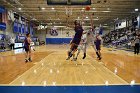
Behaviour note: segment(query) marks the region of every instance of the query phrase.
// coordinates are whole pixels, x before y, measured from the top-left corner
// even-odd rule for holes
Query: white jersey
[[[88,32],[87,30],[86,36],[86,40],[87,44],[92,43],[94,42],[95,38],[94,33],[92,29],[91,28]]]

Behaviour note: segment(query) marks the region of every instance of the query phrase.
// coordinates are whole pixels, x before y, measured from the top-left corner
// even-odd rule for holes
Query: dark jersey
[[[96,46],[100,46],[101,44],[101,40],[100,39],[96,39],[96,43],[95,41]]]
[[[75,26],[75,34],[74,38],[76,38],[81,39],[83,32],[84,31],[82,27],[81,26],[77,26],[76,28]]]
[[[30,44],[27,39],[26,37],[24,41],[24,46],[25,48],[29,48]]]

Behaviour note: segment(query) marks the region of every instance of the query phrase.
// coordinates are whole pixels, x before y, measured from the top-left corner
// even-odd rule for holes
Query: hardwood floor
[[[7,52],[7,56],[6,53],[1,54],[0,57],[0,78],[1,76],[0,80],[0,84],[8,84],[16,78],[22,74],[26,71],[30,69],[31,67],[35,65],[34,63],[38,62],[43,58],[52,52],[47,51],[49,52],[34,52],[33,55],[33,62],[31,62],[25,63],[24,60],[24,54],[14,54],[14,52]]]
[[[0,59],[0,78],[0,84],[21,85],[82,85],[90,85],[111,84],[128,84],[132,81],[130,80],[134,80],[137,82],[135,83],[140,83],[140,57],[138,54],[137,56],[130,52],[120,51],[121,50],[114,51],[110,51],[111,49],[106,48],[102,48],[102,55],[103,59],[101,61],[97,60],[94,51],[91,47],[88,47],[87,55],[86,59],[82,60],[82,53],[81,53],[76,62],[71,61],[71,60],[67,61],[65,60],[67,56],[66,56],[68,48],[69,48],[68,45],[46,45],[48,46],[43,46],[37,47],[35,52],[33,52],[33,62],[24,64],[24,54],[18,53],[20,54],[13,54],[10,52],[5,53],[1,54]]]
[[[121,50],[111,51],[109,51],[113,49],[102,48],[104,49],[102,49],[102,53],[103,59],[100,61],[104,63],[105,67],[106,67],[112,71],[112,72],[116,72],[117,75],[122,78],[129,83],[133,80],[135,80],[136,83],[140,83],[140,55],[134,55],[133,52],[129,52]],[[96,55],[94,53],[90,52],[91,57],[92,55]]]

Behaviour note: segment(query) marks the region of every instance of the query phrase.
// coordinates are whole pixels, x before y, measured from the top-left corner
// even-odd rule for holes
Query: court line
[[[56,82],[56,85],[50,84],[45,84],[47,85],[41,84],[27,84],[23,85],[19,84],[9,84],[11,85],[7,84],[0,84],[0,86],[45,86],[43,87],[47,86],[45,87],[50,86],[117,86],[115,85],[121,86],[130,85],[131,86],[140,85],[140,83],[135,83],[134,85],[126,84],[107,84],[109,85],[103,84],[57,84]]]
[[[106,69],[108,69],[108,71],[109,71],[121,80],[127,83],[126,84],[130,84],[121,78],[122,78],[112,72],[112,71],[109,70],[109,69],[104,66],[102,64],[99,64],[99,65],[102,65],[102,66],[105,67]],[[27,73],[27,71],[31,70],[31,69],[33,69],[34,66],[30,68],[31,68],[18,77],[14,80],[10,84],[16,81],[17,79],[19,79],[20,77],[23,76],[24,74]],[[38,64],[42,63],[43,60],[45,60],[46,58],[47,57],[53,54],[53,53],[56,53],[56,52],[54,52],[46,56],[44,59],[41,60],[40,62],[38,62]],[[84,84],[84,85],[105,85],[105,84]],[[82,85],[82,84],[62,84],[62,85]],[[108,84],[108,85],[120,85],[120,84]],[[89,57],[93,59],[92,57],[88,55],[88,57]],[[96,63],[99,63],[94,59],[94,60]],[[36,85],[41,85],[41,84],[36,84]],[[56,84],[56,85],[61,85],[61,84]],[[92,67],[93,65],[90,64]],[[35,66],[37,66],[35,65]],[[91,60],[91,59],[90,59]],[[13,85],[13,84],[12,84]],[[18,84],[17,84],[18,85]],[[19,84],[20,85],[20,84]],[[34,84],[35,85],[35,84]],[[42,85],[43,85],[43,84]],[[50,84],[51,85],[51,84]],[[122,85],[123,85],[123,84]]]
[[[115,74],[109,69],[105,66],[101,64],[100,64],[99,63],[99,61],[98,63],[97,60],[94,61],[97,63],[100,65],[102,65],[106,70],[107,70],[118,78],[123,81],[127,83],[125,84],[130,84],[128,82],[123,79],[119,76]],[[87,54],[89,57],[93,59],[93,57],[91,57],[91,56]]]
[[[41,64],[44,59],[45,61],[46,57],[47,57],[53,54],[51,53],[48,55],[39,62],[37,62],[39,63],[35,65],[26,71],[22,74],[16,78],[11,82],[8,84],[11,84],[21,77],[25,74],[30,70],[32,69],[40,63]]]

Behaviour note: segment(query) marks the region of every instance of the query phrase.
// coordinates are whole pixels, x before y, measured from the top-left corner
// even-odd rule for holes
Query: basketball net
[[[66,15],[69,15],[67,16],[72,15],[72,8],[69,8],[65,7],[66,11]]]

